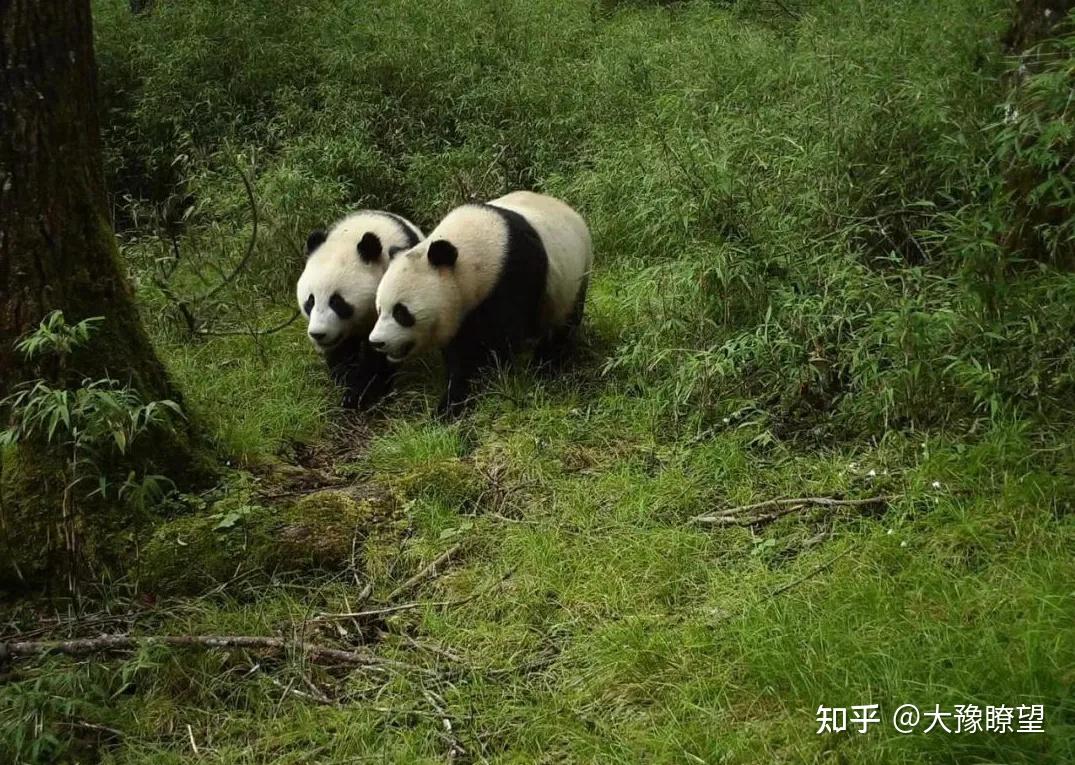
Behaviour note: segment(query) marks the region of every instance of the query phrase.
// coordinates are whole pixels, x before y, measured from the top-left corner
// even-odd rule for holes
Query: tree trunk
[[[49,311],[60,308],[70,324],[94,315],[105,318],[84,353],[72,355],[69,367],[92,379],[108,377],[131,385],[146,399],[178,399],[140,321],[130,288],[125,278],[108,217],[96,99],[96,76],[89,0],[0,0],[0,393],[35,374],[12,347],[15,340],[36,326]],[[188,475],[194,463],[188,432],[164,438],[145,454],[159,471],[173,477]],[[8,534],[26,535],[12,520],[9,491],[3,512]],[[43,504],[33,515],[41,518]]]
[[[56,3],[27,0],[0,0],[0,205],[0,387],[6,388],[19,379],[22,365],[12,342],[32,328],[52,309],[62,309],[70,323],[96,314],[107,318],[92,345],[94,355],[79,360],[78,368],[89,376],[129,380],[147,397],[158,398],[172,395],[163,366],[157,358],[142,326],[119,262],[115,240],[108,219],[96,102],[96,80],[89,1],[78,0]]]
[[[1074,0],[1019,0],[1015,10],[1015,17],[1004,39],[1004,43],[1010,52],[1017,55],[1046,38],[1055,35],[1057,30],[1065,21],[1068,14],[1075,6]]]

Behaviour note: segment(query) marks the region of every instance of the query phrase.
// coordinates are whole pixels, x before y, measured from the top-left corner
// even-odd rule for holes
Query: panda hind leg
[[[534,361],[539,368],[549,371],[557,371],[575,346],[582,320],[588,284],[588,280],[583,282],[571,313],[564,325],[552,329],[542,337],[535,349],[533,357]]]

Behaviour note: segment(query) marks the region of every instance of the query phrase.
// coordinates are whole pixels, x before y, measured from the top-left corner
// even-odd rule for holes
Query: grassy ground
[[[141,18],[116,1],[95,4],[116,215],[159,348],[234,472],[214,492],[175,501],[163,523],[231,519],[209,537],[232,554],[250,544],[255,514],[326,490],[391,509],[356,532],[343,560],[311,571],[248,565],[180,583],[154,580],[144,567],[77,604],[25,604],[11,608],[4,632],[61,635],[128,629],[141,634],[265,634],[370,649],[406,667],[348,671],[289,656],[150,648],[106,662],[54,658],[18,665],[0,687],[0,754],[18,762],[517,762],[1075,762],[1075,524],[1071,242],[1066,216],[1071,200],[1066,59],[1014,91],[1000,45],[1009,6],[999,0],[766,2],[311,2],[300,7],[265,1],[165,3]],[[270,336],[188,336],[150,277],[168,252],[153,233],[184,217],[175,289],[199,295],[198,271],[242,257],[250,229],[234,158],[256,170],[260,233],[250,269],[219,299],[191,304],[213,333],[285,320],[305,230],[349,207],[372,204],[410,215],[426,228],[455,203],[525,185],[567,197],[593,226],[598,260],[581,349],[565,373],[550,379],[522,365],[490,373],[474,411],[454,425],[431,419],[440,381],[435,361],[407,371],[394,398],[369,416],[343,416],[298,323]],[[900,706],[1044,704],[1044,734],[897,734],[890,715]],[[771,521],[705,527],[693,517],[776,497],[888,497],[870,507],[801,509]],[[879,703],[884,721],[865,733],[818,734],[817,707]],[[204,550],[176,526],[165,525],[145,550]],[[324,623],[318,615],[358,610],[417,604],[394,612]],[[452,557],[402,592],[395,590],[449,549]]]

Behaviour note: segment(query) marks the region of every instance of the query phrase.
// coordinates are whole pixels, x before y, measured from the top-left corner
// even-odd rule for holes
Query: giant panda
[[[394,368],[385,355],[371,351],[368,346],[368,335],[376,320],[375,303],[376,290],[394,253],[413,247],[423,239],[422,232],[412,223],[394,214],[371,210],[363,210],[347,215],[328,230],[314,230],[307,239],[305,268],[297,283],[296,293],[299,306],[307,320],[308,337],[324,356],[334,381],[345,388],[343,406],[349,408],[371,405],[390,389]]]
[[[580,215],[561,200],[533,192],[517,191],[484,204],[468,204],[452,210],[424,241],[393,258],[376,292],[377,322],[368,340],[393,363],[435,348],[443,351],[448,378],[447,389],[437,411],[444,416],[458,413],[470,395],[470,381],[478,367],[494,357],[504,358],[514,353],[525,340],[539,340],[535,354],[539,361],[554,361],[569,342],[581,320],[592,262],[592,244],[589,229]]]

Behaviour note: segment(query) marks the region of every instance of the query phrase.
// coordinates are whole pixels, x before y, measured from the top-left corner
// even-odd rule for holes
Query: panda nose
[[[386,343],[385,341],[372,341],[371,339],[370,343],[371,347],[375,349],[380,350],[385,347]]]
[[[326,336],[326,332],[309,332],[309,335],[315,342],[320,343],[323,341]]]

